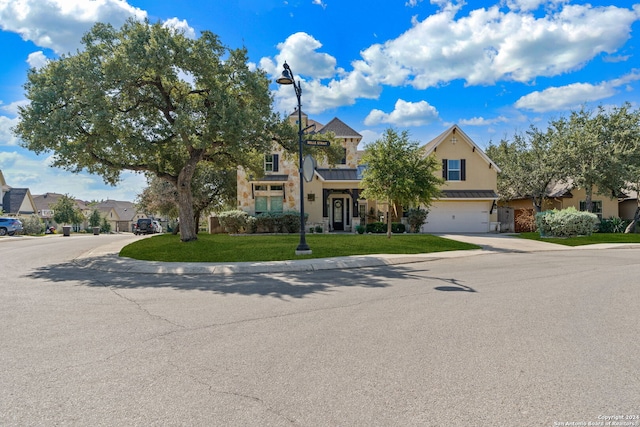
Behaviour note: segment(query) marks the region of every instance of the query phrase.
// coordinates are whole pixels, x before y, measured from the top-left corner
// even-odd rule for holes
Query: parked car
[[[152,223],[154,230],[155,233],[162,233],[162,227],[158,220],[152,220]]]
[[[143,218],[145,219],[138,219],[136,224],[135,225],[134,230],[134,234],[138,235],[143,234],[153,234],[155,231],[152,220],[147,218]]]
[[[22,222],[16,218],[6,217],[0,217],[0,236],[10,235],[11,236],[22,233],[23,229]]]

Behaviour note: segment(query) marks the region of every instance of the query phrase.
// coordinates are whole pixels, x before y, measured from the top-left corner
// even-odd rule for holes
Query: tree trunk
[[[390,240],[392,233],[392,219],[391,221],[392,213],[391,211],[392,207],[392,201],[389,201],[388,205],[387,218],[387,236]]]
[[[636,225],[640,219],[640,204],[636,209],[633,220],[631,222],[626,228],[625,230],[625,234],[633,233],[635,230]]]
[[[592,212],[592,195],[593,189],[592,191],[592,186],[587,186],[585,189],[585,211],[590,212]]]
[[[179,173],[176,184],[177,188],[181,241],[186,242],[197,240],[196,226],[194,218],[193,199],[191,184],[192,178],[195,172],[195,168],[201,157],[201,152],[193,152],[190,158],[183,169]]]

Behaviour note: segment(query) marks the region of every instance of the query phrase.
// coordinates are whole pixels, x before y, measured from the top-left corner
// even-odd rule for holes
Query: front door
[[[344,199],[340,198],[336,198],[338,199],[333,199],[333,230],[340,231],[344,230]]]

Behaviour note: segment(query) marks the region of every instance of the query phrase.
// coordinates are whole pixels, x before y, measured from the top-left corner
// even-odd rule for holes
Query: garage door
[[[468,202],[436,202],[431,207],[427,218],[427,222],[422,228],[422,232],[433,233],[488,233],[490,230],[490,219],[489,212],[492,202],[488,201]]]

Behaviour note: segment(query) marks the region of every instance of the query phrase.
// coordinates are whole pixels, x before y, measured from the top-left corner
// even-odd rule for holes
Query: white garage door
[[[436,202],[430,207],[427,222],[422,228],[422,232],[431,233],[486,233],[490,231],[490,219],[489,212],[492,202],[490,201],[479,201],[475,202],[467,201],[465,202]]]

